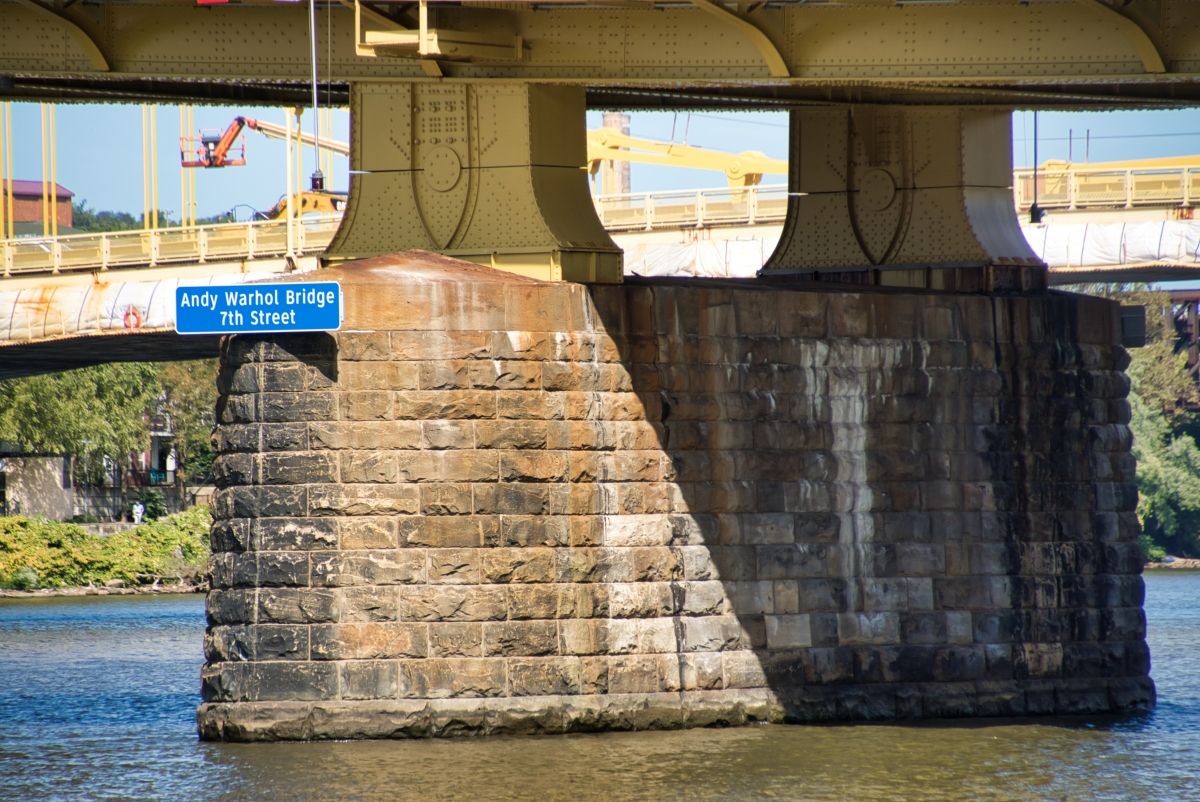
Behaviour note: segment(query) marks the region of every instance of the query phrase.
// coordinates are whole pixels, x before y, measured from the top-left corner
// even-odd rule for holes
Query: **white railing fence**
[[[1162,168],[1124,169],[1093,169],[1082,166],[1059,170],[1038,169],[1036,173],[1036,201],[1041,208],[1051,209],[1102,208],[1129,208],[1153,206],[1171,206],[1190,207],[1200,199],[1200,165]],[[1035,198],[1034,171],[1031,167],[1014,171],[1014,202],[1019,210],[1028,210]]]
[[[748,225],[783,221],[786,214],[787,200],[787,185],[763,185],[754,187],[601,195],[593,198],[601,223],[610,231],[650,230],[687,227],[699,228],[715,225]]]
[[[254,259],[320,252],[328,246],[340,221],[338,214],[305,217],[294,229],[291,247],[288,242],[288,227],[285,219],[158,229],[65,235],[56,239],[26,238],[0,241],[0,274],[4,277],[32,274],[100,270],[115,268]]]
[[[263,258],[319,253],[327,247],[340,223],[340,215],[308,215],[295,228],[290,249],[286,220],[273,220],[136,231],[66,235],[56,239],[26,238],[0,241],[0,277],[116,268]],[[612,232],[779,223],[786,217],[788,194],[786,184],[737,188],[721,188],[595,196],[593,200],[602,224]],[[1200,165],[1161,168],[1037,170],[1036,197],[1040,207],[1050,209],[1176,206],[1187,208],[1200,201]],[[1022,167],[1013,173],[1014,204],[1018,210],[1028,210],[1034,199],[1034,170]]]

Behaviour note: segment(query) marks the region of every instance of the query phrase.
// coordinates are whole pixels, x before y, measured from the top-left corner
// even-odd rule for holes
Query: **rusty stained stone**
[[[201,732],[238,737],[308,737],[306,704],[322,704],[321,734],[392,735],[504,730],[664,726],[774,718],[821,720],[896,716],[1052,713],[1143,708],[1151,702],[1129,434],[1127,355],[1113,343],[1106,301],[1088,301],[1088,323],[1072,298],[856,292],[639,282],[616,288],[541,284],[426,255],[406,254],[330,270],[343,283],[350,325],[333,338],[307,337],[285,347],[268,337],[229,341],[219,386],[226,399],[215,438],[219,451]]]

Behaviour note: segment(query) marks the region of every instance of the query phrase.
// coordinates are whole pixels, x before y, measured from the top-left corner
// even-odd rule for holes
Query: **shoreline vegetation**
[[[183,595],[205,594],[208,589],[207,583],[187,584],[170,584],[156,583],[152,585],[144,585],[132,587],[100,587],[94,586],[51,588],[45,588],[33,590],[24,590],[0,589],[0,599],[26,599],[107,596]]]
[[[1179,557],[1171,559],[1171,561],[1148,561],[1145,566],[1145,570],[1200,570],[1200,559]]]
[[[198,507],[106,535],[94,534],[81,525],[22,517],[0,517],[0,596],[105,595],[196,592],[206,589],[209,554],[209,532],[212,520],[207,507]]]

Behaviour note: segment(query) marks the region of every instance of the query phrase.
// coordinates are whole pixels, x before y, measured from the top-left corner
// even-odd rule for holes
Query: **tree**
[[[47,374],[0,382],[0,440],[13,442],[26,451],[71,454],[74,458],[77,473],[82,481],[98,483],[104,475],[105,456],[127,465],[130,452],[144,448],[149,439],[148,418],[163,391],[155,365],[140,363],[113,363],[53,374]]]
[[[1200,555],[1200,448],[1191,436],[1173,430],[1166,415],[1149,405],[1135,392],[1130,397],[1132,412],[1131,428],[1134,435],[1133,453],[1138,462],[1137,479],[1139,489],[1138,514],[1144,533],[1152,543],[1171,553],[1186,555]]]
[[[1145,549],[1187,555],[1200,554],[1200,449],[1192,433],[1200,424],[1196,409],[1200,408],[1200,390],[1186,366],[1187,357],[1178,341],[1171,302],[1167,294],[1141,285],[1088,285],[1080,290],[1145,308],[1147,345],[1131,350],[1131,361],[1127,371],[1130,378],[1131,429],[1134,436],[1133,454],[1137,460],[1138,514],[1143,530],[1143,545]]]
[[[89,232],[102,232],[132,230],[137,230],[143,228],[143,220],[127,212],[95,211],[88,208],[86,200],[73,202],[72,219],[72,227],[80,231]]]
[[[118,212],[106,210],[93,210],[88,207],[86,199],[73,202],[72,207],[73,228],[81,232],[108,232],[141,230],[146,227],[143,217],[134,215],[128,212]],[[202,225],[235,222],[235,214],[231,210],[195,220],[197,225]],[[179,219],[172,217],[171,210],[158,210],[159,228],[180,226]]]
[[[187,482],[209,477],[214,455],[210,439],[215,420],[217,359],[163,363],[159,368],[160,379],[165,395],[164,409],[170,416],[176,436],[175,445],[180,475]]]

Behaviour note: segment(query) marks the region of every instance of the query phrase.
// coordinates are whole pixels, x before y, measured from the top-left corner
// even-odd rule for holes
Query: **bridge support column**
[[[621,252],[605,232],[594,210],[587,188],[584,89],[572,87],[498,83],[420,84],[422,83],[356,83],[352,89],[351,185],[349,204],[341,228],[327,252],[333,258],[358,258],[411,249],[435,251],[543,280],[620,282],[622,274]]]
[[[350,263],[325,272],[344,289],[345,325],[336,334],[240,335],[223,340],[203,698],[197,721],[203,738],[237,740],[385,737],[679,727],[766,720],[804,721],[1139,711],[1152,706],[1128,404],[1116,303],[1058,293],[829,292],[814,288],[644,280],[604,286],[541,282],[426,253],[408,253]]]
[[[1016,219],[1011,193],[1011,123],[1008,109],[853,106],[834,108],[816,108],[792,113],[789,210],[780,244],[763,271],[763,275],[798,275],[835,281],[954,290],[1033,289],[1045,287],[1044,267],[1027,245]]]

